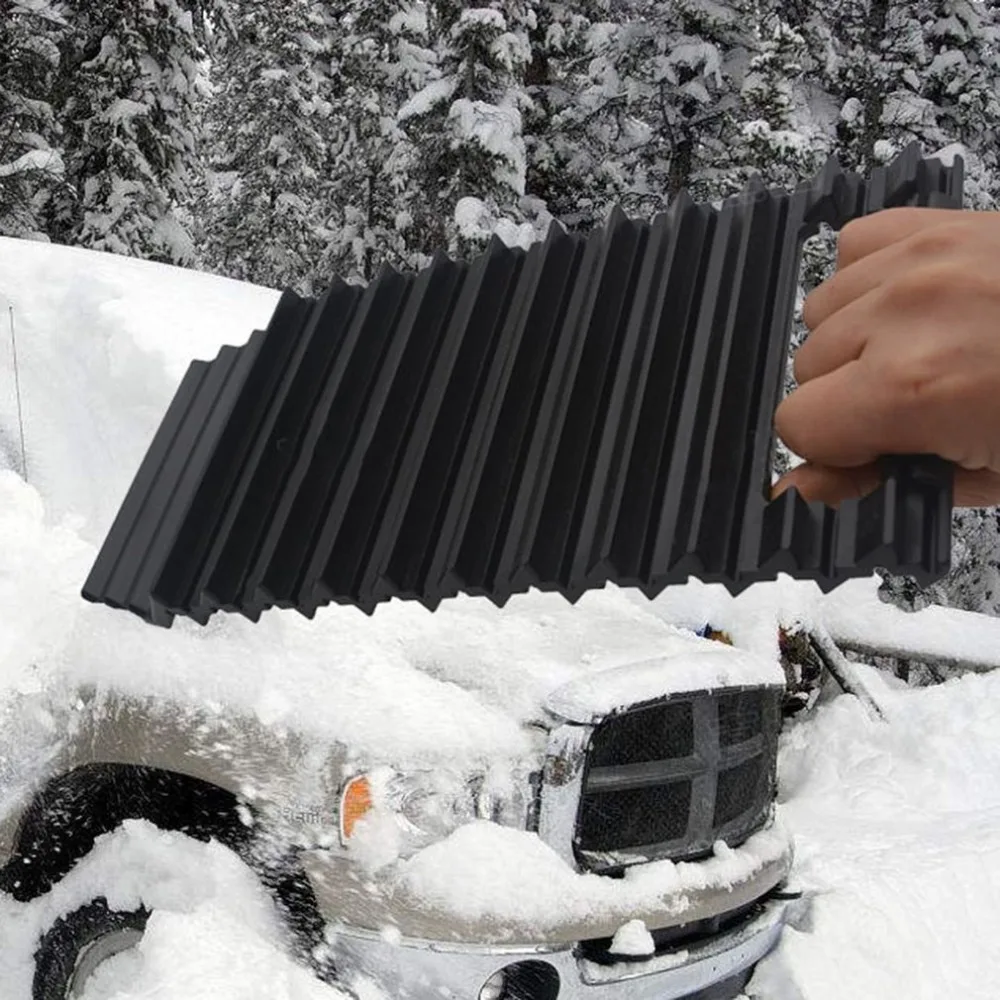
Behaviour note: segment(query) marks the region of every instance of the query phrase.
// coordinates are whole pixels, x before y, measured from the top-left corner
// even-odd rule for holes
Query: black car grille
[[[588,870],[608,870],[646,859],[688,860],[708,854],[719,839],[735,847],[767,819],[773,795],[777,736],[780,719],[780,691],[775,688],[756,688],[694,694],[638,706],[606,718],[594,731],[587,752],[574,846],[579,863]]]

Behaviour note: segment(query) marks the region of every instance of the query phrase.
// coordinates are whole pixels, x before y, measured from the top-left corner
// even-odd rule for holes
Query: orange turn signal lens
[[[373,808],[373,804],[370,783],[367,776],[361,775],[349,780],[345,786],[342,795],[340,813],[340,827],[341,838],[344,843],[352,836],[356,824]]]

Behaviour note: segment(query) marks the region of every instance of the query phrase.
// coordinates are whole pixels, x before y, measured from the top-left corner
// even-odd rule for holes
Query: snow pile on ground
[[[126,996],[208,1000],[345,1000],[346,994],[322,983],[290,958],[284,947],[283,930],[270,900],[250,870],[229,851],[215,843],[204,844],[179,834],[162,832],[143,821],[127,821],[116,833],[100,837],[93,852],[48,894],[28,904],[19,904],[0,893],[0,981],[4,1000],[29,998],[33,964],[32,957],[39,935],[58,918],[103,895],[112,910],[129,911],[145,906],[151,913],[145,934],[137,947],[111,960],[89,980],[83,1000],[125,1000]]]
[[[791,580],[753,588],[735,601],[722,589],[693,583],[651,601],[611,587],[570,607],[557,595],[526,595],[500,611],[483,601],[459,598],[434,613],[396,601],[369,618],[349,609],[327,609],[309,623],[289,613],[269,613],[259,625],[221,616],[205,629],[183,622],[166,632],[78,598],[79,587],[189,359],[213,357],[221,343],[239,343],[269,319],[277,293],[176,269],[74,250],[0,239],[0,811],[12,806],[61,739],[51,707],[72,702],[81,683],[250,714],[277,731],[294,727],[310,738],[318,754],[338,735],[378,762],[434,765],[517,758],[528,750],[527,728],[550,693],[604,669],[659,657],[670,644],[692,641],[673,626],[726,628],[740,645],[775,659],[778,621],[823,621],[836,630],[908,637],[996,660],[1000,639],[995,624],[927,612],[906,618],[874,604],[871,582],[844,587],[829,598]],[[775,956],[759,971],[754,990],[769,999],[996,997],[1000,942],[1000,675],[968,678],[924,691],[892,690],[871,673],[889,722],[876,725],[851,698],[837,698],[791,729],[782,744],[780,817],[798,838],[795,884],[808,893]],[[280,947],[271,914],[246,869],[220,848],[194,844],[133,824],[109,839],[52,894],[26,907],[0,896],[0,980],[2,1000],[27,1000],[28,965],[39,927],[103,880],[127,906],[140,898],[160,905],[137,957],[137,985],[88,999],[335,997],[295,968]],[[402,878],[412,891],[475,908],[517,886],[527,903],[550,887],[558,903],[586,909],[603,901],[578,892],[581,879],[534,837],[476,823],[404,863]],[[22,481],[7,320],[13,304],[25,417],[29,487]],[[617,887],[638,902],[644,875],[637,871]],[[718,865],[738,863],[720,851]]]
[[[888,723],[873,722],[854,698],[840,697],[786,734],[780,754],[781,817],[796,834],[797,857],[794,884],[807,892],[807,901],[774,957],[759,971],[756,982],[768,1000],[841,1000],[846,997],[933,1000],[942,996],[960,996],[968,1000],[995,1000],[1000,958],[1000,674],[969,676],[929,690],[891,690],[870,670],[865,673],[887,712]]]

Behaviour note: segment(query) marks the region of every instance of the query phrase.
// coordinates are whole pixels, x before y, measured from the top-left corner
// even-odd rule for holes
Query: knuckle
[[[921,259],[943,258],[960,250],[968,243],[968,228],[959,222],[949,222],[923,230],[910,237],[907,248],[911,254]]]
[[[955,261],[948,274],[949,287],[956,298],[964,301],[973,298],[994,301],[1000,299],[1000,284],[997,280],[996,270],[988,260],[984,262],[982,257]]]
[[[840,230],[838,242],[838,260],[840,266],[863,257],[870,249],[874,249],[888,242],[893,234],[916,209],[908,207],[894,207],[848,221]]]
[[[892,361],[882,372],[882,382],[890,397],[898,407],[905,409],[922,407],[937,401],[945,391],[945,387],[954,384],[954,375],[961,367],[961,350],[952,342],[945,338],[938,338],[933,341],[913,346]]]
[[[1000,285],[989,267],[984,267],[982,261],[967,255],[960,256],[954,255],[907,271],[885,285],[883,289],[883,305],[894,311],[907,312],[919,312],[923,315],[950,315],[955,307],[974,299],[996,302],[1000,297]]]
[[[916,309],[923,311],[941,303],[967,282],[968,270],[952,259],[907,270],[890,281],[883,287],[883,304],[894,310],[907,310]]]

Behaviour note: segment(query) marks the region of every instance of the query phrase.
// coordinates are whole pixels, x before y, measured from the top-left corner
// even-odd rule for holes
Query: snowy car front
[[[622,996],[671,1000],[711,987],[737,994],[755,963],[773,947],[781,931],[784,902],[775,896],[789,873],[792,857],[790,838],[773,820],[774,773],[782,682],[779,668],[737,651],[691,640],[670,656],[588,673],[556,689],[546,700],[547,727],[534,768],[520,766],[509,783],[492,778],[492,792],[479,780],[459,811],[460,790],[444,781],[436,819],[452,816],[452,831],[384,865],[369,863],[388,837],[385,823],[359,824],[345,848],[307,852],[305,866],[328,924],[336,963],[369,973],[395,996],[560,998]]]

